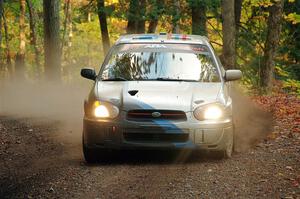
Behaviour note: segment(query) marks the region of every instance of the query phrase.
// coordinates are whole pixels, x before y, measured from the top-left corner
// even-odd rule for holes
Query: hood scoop
[[[138,92],[138,90],[131,90],[127,92],[132,96],[135,96]]]
[[[196,104],[201,104],[205,102],[204,100],[197,100],[193,102]]]

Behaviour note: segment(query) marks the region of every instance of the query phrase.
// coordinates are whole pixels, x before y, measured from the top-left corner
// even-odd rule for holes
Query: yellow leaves
[[[300,23],[300,14],[298,14],[294,12],[295,13],[290,13],[286,16],[283,17],[288,21],[292,22],[292,24],[295,24]]]
[[[297,95],[300,96],[300,81],[298,81],[293,79],[289,79],[283,82],[283,87],[282,85],[283,89],[285,89],[289,91],[289,92]]]
[[[277,66],[275,68],[275,72],[279,75],[283,77],[288,77],[289,76],[288,72],[284,71],[281,67]]]
[[[255,0],[250,2],[254,4],[254,6],[259,7],[267,7],[272,6],[274,1],[270,0]],[[275,2],[277,1],[279,0],[275,0]]]

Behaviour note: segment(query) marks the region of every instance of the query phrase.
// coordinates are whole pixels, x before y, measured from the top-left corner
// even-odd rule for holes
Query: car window
[[[122,78],[128,80],[151,80],[163,78],[163,79],[184,80],[188,81],[211,82],[219,82],[220,78],[215,64],[210,52],[207,47],[203,45],[171,44],[124,44],[117,47],[113,52],[102,70],[101,79],[106,80],[118,78]]]

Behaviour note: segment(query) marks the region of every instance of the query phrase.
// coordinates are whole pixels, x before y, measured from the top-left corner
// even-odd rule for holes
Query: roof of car
[[[194,35],[176,34],[172,34],[160,33],[158,34],[131,34],[123,35],[117,40],[116,44],[125,43],[177,43],[196,44],[208,44],[209,42],[207,37],[198,35]]]

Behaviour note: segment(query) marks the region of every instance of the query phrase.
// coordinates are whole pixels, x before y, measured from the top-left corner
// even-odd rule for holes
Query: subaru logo
[[[161,113],[159,112],[152,112],[151,116],[152,114],[152,117],[157,118],[161,116]]]

